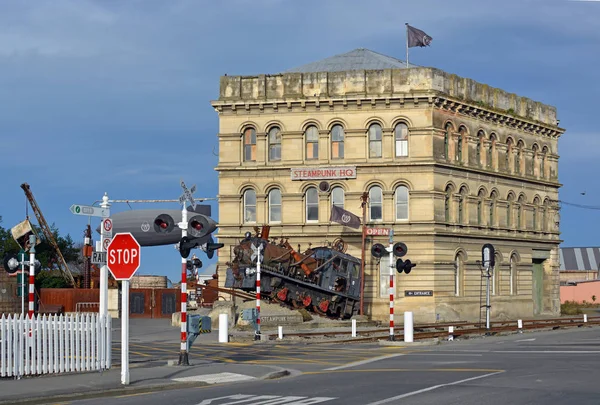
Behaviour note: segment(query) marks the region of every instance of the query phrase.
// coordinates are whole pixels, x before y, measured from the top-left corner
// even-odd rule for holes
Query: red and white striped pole
[[[261,256],[262,244],[259,244],[256,251],[257,257],[257,261],[256,284],[256,301],[257,319],[256,321],[257,325],[257,329],[255,333],[255,340],[260,340],[261,336],[260,335],[260,325],[261,327],[260,320],[260,276],[261,268],[260,270],[261,262]]]
[[[181,280],[181,337],[180,350],[179,365],[189,365],[189,361],[187,347],[187,258],[182,257]],[[182,231],[182,238],[187,236],[187,211],[184,202],[182,212],[182,223],[181,227]]]
[[[34,306],[35,294],[34,290],[35,286],[35,247],[36,241],[35,236],[31,236],[29,240],[30,244],[30,253],[29,276],[29,306],[28,315],[31,320],[34,315]]]
[[[389,340],[394,342],[394,303],[395,293],[394,278],[395,272],[393,246],[393,230],[390,230],[388,251],[389,255],[389,271],[390,279],[389,283],[390,315],[390,333]]]

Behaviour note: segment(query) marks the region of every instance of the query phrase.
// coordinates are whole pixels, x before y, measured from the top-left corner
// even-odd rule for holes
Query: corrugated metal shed
[[[406,62],[386,55],[381,54],[365,48],[360,48],[343,54],[333,56],[325,59],[300,66],[286,71],[285,73],[303,73],[348,71],[361,70],[406,69]],[[417,65],[409,64],[409,67],[417,67]]]
[[[596,271],[600,269],[600,247],[568,247],[568,248],[559,248],[560,264],[560,271],[573,270],[581,270],[579,271],[592,270]]]

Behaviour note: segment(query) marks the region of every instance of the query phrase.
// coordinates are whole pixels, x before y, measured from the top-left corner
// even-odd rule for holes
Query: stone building
[[[361,217],[361,194],[368,192],[367,226],[394,229],[394,240],[408,244],[408,258],[417,265],[410,274],[396,274],[396,312],[413,311],[417,322],[478,319],[485,296],[485,283],[479,262],[483,243],[492,243],[496,250],[496,264],[491,282],[492,318],[510,318],[559,313],[558,201],[558,137],[565,131],[558,126],[556,108],[433,68],[410,66],[399,60],[361,48],[279,74],[221,77],[219,99],[211,103],[219,115],[219,241],[226,244],[219,257],[220,284],[224,283],[225,264],[230,258],[230,247],[255,225],[270,224],[272,237],[287,236],[292,246],[324,245],[340,237],[348,244],[348,253],[361,258],[361,232],[329,221],[333,203]],[[368,237],[365,270],[365,313],[375,319],[387,319],[389,310],[389,268],[387,258],[380,263],[369,254],[372,243],[387,243],[387,237]]]

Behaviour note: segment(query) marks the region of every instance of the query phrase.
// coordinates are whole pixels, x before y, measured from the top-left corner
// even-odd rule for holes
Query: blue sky
[[[410,62],[424,66],[432,66],[556,106],[561,126],[568,130],[559,141],[561,201],[600,208],[600,193],[595,175],[600,172],[597,100],[600,90],[600,3],[556,0],[484,1],[449,1],[260,0],[203,1],[199,0],[142,1],[38,0],[31,2],[5,0],[0,5],[0,173],[2,226],[9,228],[25,218],[25,198],[19,184],[28,182],[47,220],[80,241],[87,219],[69,213],[71,203],[91,204],[107,192],[113,199],[171,199],[180,196],[179,180],[198,185],[197,197],[216,197],[217,191],[216,158],[218,119],[209,101],[217,98],[220,75],[274,73],[358,48],[366,48],[404,60],[405,50],[405,21],[434,37],[430,48],[411,48]],[[564,205],[560,214],[563,246],[599,246],[600,211]],[[181,258],[172,246],[143,248],[141,274],[162,274],[177,282]],[[126,204],[118,204],[113,211],[130,209]],[[156,208],[161,206],[137,205],[133,208]],[[177,204],[165,204],[164,208],[177,208]],[[212,213],[218,219],[216,204]]]

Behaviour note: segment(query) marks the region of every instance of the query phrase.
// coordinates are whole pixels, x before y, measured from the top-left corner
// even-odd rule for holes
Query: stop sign
[[[107,248],[107,266],[116,280],[129,280],[134,274],[140,266],[140,245],[132,235],[131,233],[118,233],[113,238]]]

